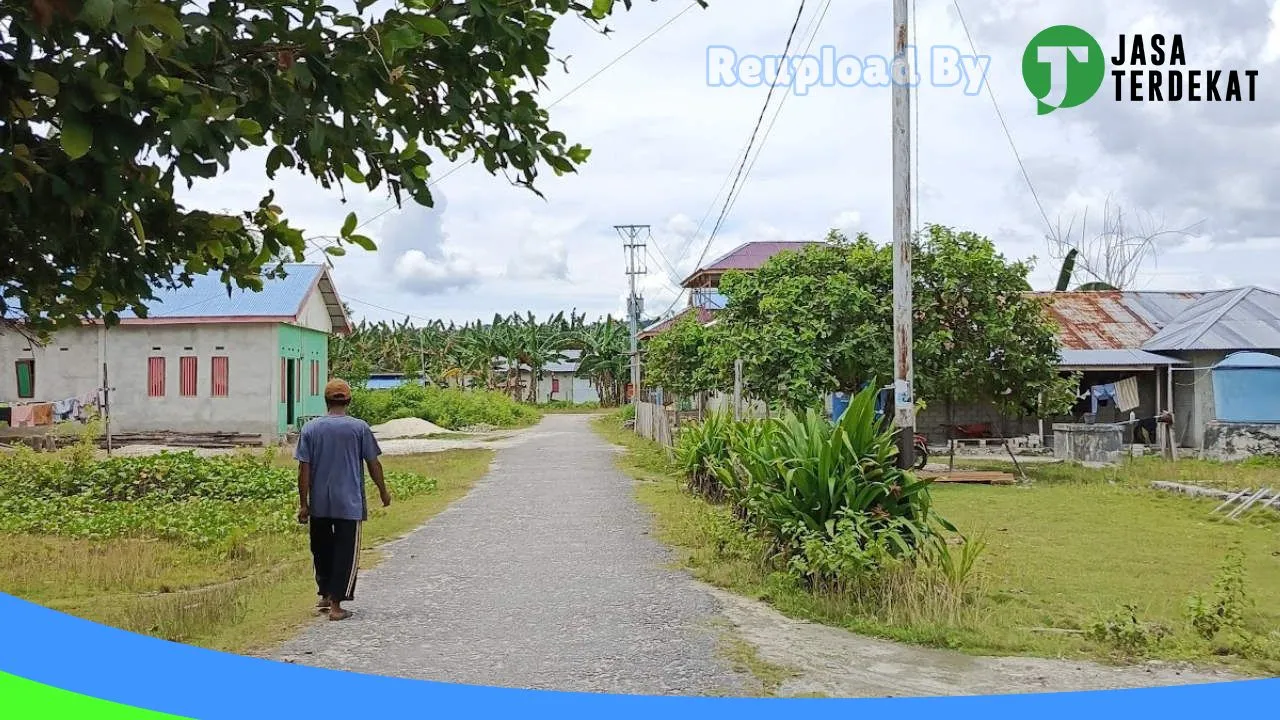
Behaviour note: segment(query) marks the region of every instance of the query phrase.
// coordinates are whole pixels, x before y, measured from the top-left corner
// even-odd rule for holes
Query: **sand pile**
[[[395,420],[373,427],[372,429],[376,437],[384,439],[411,438],[442,434],[451,434],[453,431],[438,426],[428,421],[417,418],[405,418]]]

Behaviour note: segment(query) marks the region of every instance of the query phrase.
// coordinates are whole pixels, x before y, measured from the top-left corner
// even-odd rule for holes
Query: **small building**
[[[537,381],[536,403],[557,402],[580,405],[600,402],[599,392],[589,378],[578,376],[582,351],[574,348],[560,351],[564,359],[544,365]],[[528,365],[521,363],[515,383],[521,398],[527,397],[531,371]],[[507,371],[506,360],[494,359],[494,371],[504,375]]]
[[[146,319],[124,312],[118,326],[109,329],[100,321],[60,330],[42,347],[16,332],[0,333],[0,402],[13,405],[99,399],[109,387],[109,415],[113,432],[236,433],[258,435],[269,442],[300,426],[305,419],[325,413],[322,391],[328,376],[328,340],[331,333],[349,334],[352,326],[325,265],[288,265],[283,276],[265,280],[261,292],[234,290],[229,294],[217,274],[196,277],[190,287],[155,290]]]
[[[1001,417],[991,407],[978,405],[961,408],[958,423],[985,422],[1002,429],[1005,436],[1034,433],[1038,425],[1049,422],[1078,422],[1086,415],[1094,415],[1091,395],[1099,388],[1112,388],[1131,379],[1135,392],[1132,406],[1122,410],[1117,402],[1103,402],[1094,418],[1098,422],[1126,422],[1131,415],[1142,423],[1128,425],[1130,440],[1136,427],[1150,427],[1156,414],[1172,410],[1174,421],[1174,438],[1179,447],[1204,451],[1207,427],[1237,410],[1215,403],[1214,369],[1229,356],[1240,352],[1280,354],[1280,293],[1256,287],[1207,292],[1143,292],[1121,291],[1033,293],[1044,300],[1050,318],[1058,325],[1062,370],[1082,373],[1081,394],[1070,417],[1055,418]],[[945,438],[945,427],[932,406],[917,422],[922,431],[937,430]]]

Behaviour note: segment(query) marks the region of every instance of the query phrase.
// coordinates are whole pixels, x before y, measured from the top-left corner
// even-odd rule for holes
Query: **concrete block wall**
[[[952,409],[951,424],[966,425],[984,423],[990,425],[992,437],[1015,437],[1039,433],[1039,424],[1035,418],[1005,417],[992,403],[972,403],[968,404],[958,404]],[[928,405],[924,411],[917,414],[917,432],[925,435],[931,443],[943,444],[947,438],[948,413],[945,403],[936,402]],[[1047,420],[1045,426],[1047,433],[1051,423]]]

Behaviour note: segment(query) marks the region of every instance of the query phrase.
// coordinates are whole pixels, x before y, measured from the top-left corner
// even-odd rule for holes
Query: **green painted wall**
[[[294,374],[295,380],[294,419],[323,415],[326,411],[322,393],[328,378],[328,334],[319,331],[282,323],[279,327],[279,349],[277,365],[286,364],[288,360],[295,360]],[[286,381],[279,390],[278,409],[278,424],[280,432],[288,432],[291,428],[288,421],[288,405],[284,398],[288,379],[282,378],[277,382]],[[319,371],[314,388],[311,381],[312,360],[319,362]]]

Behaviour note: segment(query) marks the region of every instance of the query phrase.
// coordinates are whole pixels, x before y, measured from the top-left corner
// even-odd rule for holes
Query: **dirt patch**
[[[1137,666],[1111,667],[1089,662],[1018,657],[975,657],[951,651],[912,646],[858,635],[846,630],[787,618],[763,603],[715,588],[709,588],[719,601],[726,617],[733,625],[739,638],[755,647],[760,661],[794,672],[780,681],[775,694],[782,696],[873,697],[976,695],[1116,689],[1229,681],[1242,678],[1223,672],[1199,670],[1166,663],[1151,663]]]

